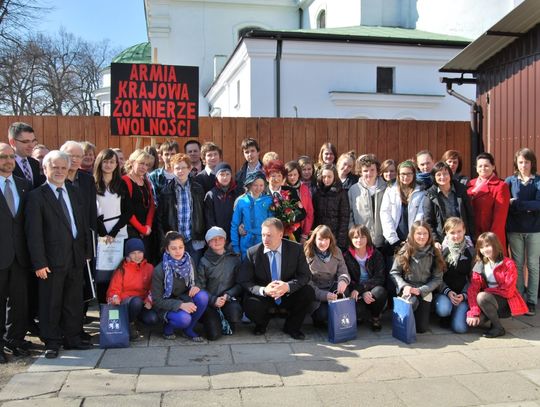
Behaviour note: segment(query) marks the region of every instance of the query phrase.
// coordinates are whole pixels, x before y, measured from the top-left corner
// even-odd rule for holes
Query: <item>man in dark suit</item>
[[[13,171],[15,167],[15,152],[7,143],[0,143],[0,224],[2,228],[0,235],[0,245],[2,252],[0,259],[0,363],[7,363],[7,358],[4,352],[4,347],[15,356],[28,356],[29,343],[24,340],[26,333],[27,309],[27,282],[30,266],[24,228],[24,208],[27,195],[33,186],[25,179],[13,176]]]
[[[35,136],[33,128],[28,124],[21,122],[16,122],[11,124],[8,131],[8,137],[10,146],[15,150],[16,158],[16,166],[13,172],[14,175],[26,179],[31,183],[33,188],[36,188],[45,182],[45,176],[41,174],[39,162],[32,157],[33,148],[38,142]]]
[[[70,156],[55,149],[45,156],[43,166],[47,182],[30,193],[27,201],[25,227],[28,238],[28,246],[33,269],[39,279],[40,305],[39,309],[40,335],[45,344],[45,358],[57,358],[62,342],[65,349],[88,349],[91,345],[81,341],[80,335],[83,323],[82,312],[83,307],[82,288],[83,277],[82,272],[85,261],[91,254],[91,249],[88,224],[84,214],[85,206],[75,188],[65,182],[70,164]]]
[[[284,326],[284,332],[289,334],[293,339],[304,340],[305,336],[300,329],[310,304],[315,300],[314,292],[309,283],[311,275],[303,250],[300,244],[283,239],[283,225],[281,221],[275,218],[268,218],[262,224],[262,242],[248,249],[246,258],[243,263],[237,280],[247,292],[244,301],[244,310],[248,318],[256,324],[254,335],[261,335],[265,333],[269,318],[269,309],[274,308],[285,308],[289,313]]]

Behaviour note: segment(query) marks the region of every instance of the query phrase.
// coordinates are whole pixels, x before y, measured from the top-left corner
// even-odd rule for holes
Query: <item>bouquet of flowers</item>
[[[275,217],[282,221],[284,225],[284,236],[288,237],[291,240],[295,241],[294,232],[300,227],[301,223],[298,219],[303,217],[303,207],[300,201],[291,197],[291,191],[282,189],[279,196],[274,193],[272,205],[269,208]]]

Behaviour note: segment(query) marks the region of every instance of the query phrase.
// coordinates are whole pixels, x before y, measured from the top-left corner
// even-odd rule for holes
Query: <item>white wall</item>
[[[468,120],[470,107],[445,93],[445,86],[440,83],[439,67],[457,53],[457,49],[361,44],[322,43],[293,41],[284,41],[281,65],[281,117],[295,117],[297,108],[299,117],[345,118],[362,117],[391,119],[410,118],[422,120]],[[234,62],[242,60],[242,64],[251,66],[250,76],[252,85],[250,99],[252,117],[275,117],[275,54],[276,40],[253,40],[243,49],[248,54],[231,62],[220,79],[224,83],[232,83],[234,79],[228,80],[229,72],[235,72]],[[385,95],[376,93],[376,66],[395,66],[395,95]],[[221,84],[216,84],[207,95],[213,106],[220,107],[223,115],[232,109],[227,104],[228,97],[222,94],[218,97]],[[454,89],[470,98],[474,98],[474,86],[462,86]]]

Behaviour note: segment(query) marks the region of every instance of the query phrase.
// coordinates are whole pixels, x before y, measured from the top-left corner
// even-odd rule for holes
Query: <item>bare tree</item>
[[[90,43],[62,30],[55,36],[38,34],[21,42],[20,46],[0,45],[0,112],[11,114],[89,115],[100,109],[92,94],[99,86],[100,72],[107,64],[115,53],[106,41],[98,43]]]
[[[29,32],[35,22],[51,9],[44,0],[0,0],[0,39],[12,42],[20,43],[23,35]]]

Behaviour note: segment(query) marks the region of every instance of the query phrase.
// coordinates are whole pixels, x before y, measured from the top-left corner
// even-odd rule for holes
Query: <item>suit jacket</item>
[[[0,257],[0,269],[7,269],[16,258],[18,263],[25,267],[31,266],[30,265],[24,227],[24,214],[26,201],[29,193],[32,188],[32,184],[24,178],[13,176],[14,182],[20,199],[16,216],[13,217],[5,199],[3,194],[0,192],[0,246],[2,249],[2,254]]]
[[[272,280],[269,260],[267,255],[264,252],[264,245],[260,243],[248,249],[246,257],[242,264],[240,272],[238,276],[238,281],[244,289],[254,295],[260,295],[260,288],[269,284]],[[311,277],[311,273],[304,254],[303,248],[300,244],[287,240],[283,239],[281,256],[282,260],[281,269],[281,280],[289,284],[290,293],[293,293],[309,283]]]
[[[79,194],[74,186],[66,182],[65,186],[68,192],[77,229],[77,237],[73,238],[71,226],[65,216],[55,194],[47,183],[29,192],[27,201],[25,215],[25,227],[28,238],[28,246],[32,266],[34,271],[48,266],[53,272],[55,268],[65,268],[73,266],[68,261],[72,258],[75,267],[82,268],[86,258],[90,258],[92,249],[88,225],[84,213],[85,207]],[[67,255],[71,252],[72,256]]]
[[[46,181],[46,177],[41,174],[39,161],[31,157],[28,157],[28,161],[30,166],[33,177],[33,182],[32,189],[36,188],[41,185]],[[16,161],[16,166],[12,174],[20,178],[26,179],[26,178],[22,169]]]
[[[89,226],[93,231],[97,231],[97,195],[95,183],[93,176],[81,170],[77,170],[77,175],[72,184],[77,187],[83,201],[85,208],[85,214]],[[71,183],[67,179],[65,183]]]

